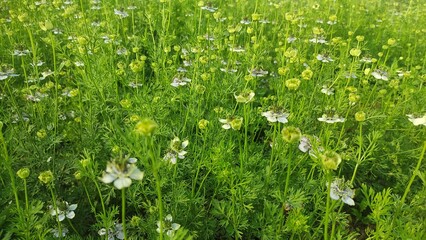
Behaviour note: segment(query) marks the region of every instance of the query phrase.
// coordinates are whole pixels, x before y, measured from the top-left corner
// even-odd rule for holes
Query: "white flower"
[[[327,95],[334,95],[334,88],[329,87],[325,85],[324,84],[321,90],[321,92]]]
[[[178,137],[176,137],[171,141],[170,148],[170,149],[163,158],[165,161],[169,161],[172,164],[176,164],[177,160],[177,158],[182,159],[184,159],[187,153],[184,149],[188,146],[189,142],[188,140],[181,141]]]
[[[54,234],[52,235],[56,238],[59,238],[60,237],[59,235],[59,229],[55,229],[57,228],[53,229],[50,231]],[[65,237],[68,232],[69,232],[67,228],[63,227],[61,230],[62,235],[61,237]]]
[[[49,207],[50,211],[49,211],[52,216],[56,216],[57,214],[59,222],[60,221],[63,221],[65,218],[72,219],[76,216],[75,215],[74,211],[77,207],[77,204],[73,204],[69,205],[68,202],[64,201],[65,202],[59,203],[57,204],[56,211],[53,206],[50,205]]]
[[[343,179],[336,179],[331,183],[330,188],[330,197],[334,200],[338,200],[340,199],[345,203],[351,206],[355,205],[353,198],[355,194],[355,191],[349,187],[348,188],[348,183],[345,183]]]
[[[157,223],[157,227],[156,231],[160,233],[161,225],[162,227],[163,232],[166,232],[167,236],[171,237],[171,239],[174,235],[174,232],[178,230],[179,229],[181,225],[176,223],[172,223],[173,219],[171,215],[169,214],[165,217],[165,221],[158,221]]]
[[[1,72],[0,70],[0,80],[4,80],[10,77],[15,77],[19,76],[19,74],[15,74],[13,69],[8,69],[4,72]]]
[[[316,58],[320,61],[326,63],[334,61],[332,58],[325,54],[318,54]]]
[[[192,81],[190,80],[192,79],[190,79],[186,77],[174,77],[173,79],[173,83],[172,81],[171,86],[176,87],[183,86]]]
[[[202,10],[206,10],[213,13],[219,8],[216,8],[212,6],[202,6],[201,8]]]
[[[101,180],[101,181],[107,184],[113,182],[115,187],[118,189],[126,188],[130,186],[133,180],[142,180],[144,176],[144,173],[140,171],[134,163],[128,163],[120,164],[114,161],[107,163],[106,173],[105,171]],[[134,162],[133,158],[130,162]]]
[[[119,19],[125,18],[129,16],[127,12],[118,10],[116,9],[114,9],[114,14],[119,16],[121,18]]]
[[[309,40],[309,42],[314,43],[326,44],[327,42],[324,37],[320,36],[321,37],[316,37]]]
[[[300,140],[299,147],[298,145],[299,150],[305,153],[309,151],[312,147],[311,143],[310,142],[309,138],[305,137],[307,136],[302,136]]]
[[[124,236],[122,224],[116,223],[114,225],[114,229],[109,228],[108,230],[104,228],[100,229],[98,232],[99,235],[102,236],[106,235],[108,232],[108,240],[114,240],[115,238],[120,239],[124,239]]]
[[[250,72],[252,76],[257,77],[262,77],[268,74],[268,71],[267,71],[260,69],[252,69]]]
[[[388,80],[388,73],[385,71],[379,69],[375,69],[377,70],[374,70],[371,74],[373,77],[379,80],[389,81]]]
[[[409,121],[413,123],[415,126],[422,125],[426,126],[426,114],[422,117],[417,118],[412,114],[408,114],[405,116],[407,116]]]
[[[275,109],[266,112],[262,112],[261,115],[265,117],[266,117],[269,122],[276,122],[287,123],[288,121],[288,119],[289,113],[283,112],[280,110],[274,110]]]
[[[238,95],[237,96],[234,92],[234,96],[237,102],[240,103],[247,103],[253,100],[255,94],[252,90],[246,89]]]
[[[227,130],[231,128],[230,122],[233,120],[227,119],[219,119],[220,122],[223,123],[222,128]]]
[[[344,122],[345,120],[345,118],[341,117],[340,117],[336,114],[332,115],[328,114],[323,114],[322,117],[318,118],[318,120],[322,122],[331,123]]]

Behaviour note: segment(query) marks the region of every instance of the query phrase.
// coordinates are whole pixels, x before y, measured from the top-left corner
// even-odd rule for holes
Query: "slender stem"
[[[287,166],[287,172],[285,185],[284,194],[284,198],[286,201],[288,190],[289,184],[291,172],[291,167],[292,155],[293,151],[290,151],[292,150],[288,148],[289,153],[287,159],[288,157]]]
[[[401,203],[404,203],[406,197],[410,190],[410,188],[415,178],[419,171],[419,169],[421,165],[421,163],[425,154],[426,148],[426,140],[423,145],[423,148],[420,156],[416,166],[411,177],[407,186],[404,193],[403,197],[401,199]]]
[[[126,213],[125,209],[126,207],[126,203],[125,192],[125,188],[122,188],[122,192],[121,190],[122,196],[122,224],[124,236],[124,239],[127,240],[126,221],[126,217],[125,219]]]
[[[160,235],[160,240],[164,239],[163,238],[163,207],[162,198],[160,177],[158,173],[159,163],[157,158],[156,157],[156,153],[154,145],[153,139],[150,135],[149,137],[149,148],[148,152],[150,153],[151,157],[151,165],[155,181],[156,181],[156,189],[158,202],[159,214],[159,219],[160,225],[159,223]]]
[[[330,204],[330,200],[331,182],[331,175],[329,171],[328,170],[326,174],[327,188],[326,205],[326,210],[324,228],[324,240],[328,240],[328,228],[329,222]]]
[[[15,177],[12,168],[10,160],[7,149],[6,143],[4,139],[2,129],[3,124],[4,123],[0,122],[0,140],[3,147],[3,156],[5,161],[5,165],[8,171],[11,183],[12,190],[14,194],[16,206],[17,206],[18,214],[22,217],[20,205],[15,182]]]
[[[59,221],[58,208],[56,203],[56,199],[53,188],[52,183],[50,183],[49,182],[48,187],[51,193],[53,203],[53,207],[55,214],[56,219],[58,224],[59,238],[62,239],[62,228],[60,220]]]

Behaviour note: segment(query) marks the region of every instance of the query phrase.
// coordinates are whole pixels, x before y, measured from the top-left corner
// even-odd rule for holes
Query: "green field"
[[[420,239],[426,239],[426,168],[423,160],[426,149],[426,3],[422,0],[300,0],[214,0],[208,1],[168,0],[1,0],[0,8],[0,239],[202,239]]]

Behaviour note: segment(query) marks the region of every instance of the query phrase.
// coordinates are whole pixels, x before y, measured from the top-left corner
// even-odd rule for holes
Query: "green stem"
[[[59,219],[58,212],[57,213],[58,208],[56,203],[56,199],[53,188],[52,183],[50,183],[49,182],[48,187],[51,193],[53,204],[53,211],[54,209],[56,219],[58,224],[59,238],[62,239],[62,228],[61,223]]]
[[[423,145],[423,148],[420,156],[416,166],[411,177],[407,186],[404,193],[403,197],[401,199],[401,203],[404,203],[406,197],[410,190],[410,188],[415,178],[419,171],[421,164],[422,161],[425,154],[426,148],[426,140]]]
[[[151,156],[151,165],[155,181],[156,181],[156,188],[158,203],[159,213],[159,217],[160,227],[159,225],[160,233],[160,240],[163,240],[163,205],[162,201],[161,184],[161,180],[159,175],[158,170],[160,163],[157,158],[155,149],[153,139],[150,135],[149,138],[149,152]]]
[[[329,171],[328,170],[326,174],[327,188],[326,205],[325,221],[324,226],[324,240],[328,240],[329,239],[328,232],[329,219],[330,209],[330,200],[331,182],[331,175]]]
[[[125,188],[122,188],[121,194],[122,200],[122,224],[124,236],[124,239],[127,240],[126,222],[126,217],[125,219],[126,213],[125,209],[126,207],[126,203],[125,192]]]
[[[4,139],[2,130],[3,124],[0,120],[0,140],[3,147],[3,156],[5,161],[5,165],[8,171],[11,183],[12,190],[14,194],[16,204],[19,216],[22,217],[21,209],[20,207],[19,200],[18,196],[15,182],[15,178],[11,164],[7,149],[6,143]]]
[[[291,172],[291,167],[292,155],[293,151],[290,151],[292,150],[288,148],[289,153],[288,155],[287,168],[287,172],[285,185],[284,194],[284,199],[286,202],[288,190],[290,178]]]

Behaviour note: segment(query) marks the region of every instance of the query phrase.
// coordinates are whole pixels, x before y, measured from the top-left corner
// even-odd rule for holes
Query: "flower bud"
[[[45,171],[39,174],[38,178],[42,183],[47,184],[48,184],[53,181],[53,173],[49,170],[50,171]]]
[[[144,136],[151,136],[152,134],[158,126],[155,121],[151,120],[152,119],[145,118],[137,123],[134,130],[136,134]]]
[[[230,124],[232,128],[232,129],[236,130],[240,130],[243,122],[243,118],[237,118],[233,119],[230,123]]]
[[[288,143],[292,143],[297,142],[300,140],[302,134],[301,133],[300,129],[292,126],[288,126],[283,129],[281,133],[284,140],[285,141]]]
[[[198,123],[198,126],[200,130],[204,130],[206,129],[209,122],[209,121],[205,119],[201,119]]]
[[[333,151],[329,150],[328,150],[321,154],[320,156],[324,169],[329,170],[337,170],[338,166],[341,162],[341,158],[339,154]]]
[[[29,168],[22,168],[18,170],[17,173],[18,177],[22,179],[26,179],[29,176],[30,172]]]
[[[355,113],[355,120],[359,122],[361,122],[365,121],[366,117],[366,114],[362,111],[358,111],[360,112]]]

